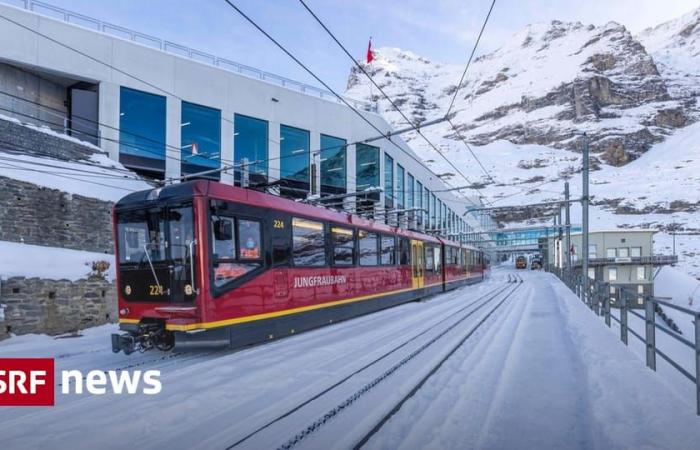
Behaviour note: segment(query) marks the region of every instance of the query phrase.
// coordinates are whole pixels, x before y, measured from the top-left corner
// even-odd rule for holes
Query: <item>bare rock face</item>
[[[531,25],[520,31],[503,48],[477,58],[472,65],[453,108],[453,121],[460,132],[473,144],[482,145],[501,139],[518,144],[538,144],[580,152],[580,142],[575,137],[585,130],[590,138],[591,149],[603,162],[618,166],[634,160],[677,128],[685,126],[696,120],[697,103],[673,96],[654,59],[640,42],[622,25],[612,22],[600,27],[552,20],[549,24]],[[380,48],[369,70],[374,78],[410,118],[418,123],[444,114],[464,67],[439,64],[408,51]],[[405,125],[403,120],[358,71],[353,69],[348,80],[348,94],[378,102],[379,109],[395,125]],[[436,134],[457,141],[456,133],[446,123]],[[698,27],[689,23],[681,34],[692,35]]]

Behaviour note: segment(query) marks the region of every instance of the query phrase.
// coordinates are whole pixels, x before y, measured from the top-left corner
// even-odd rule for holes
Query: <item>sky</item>
[[[357,59],[365,56],[369,36],[373,37],[373,47],[390,46],[409,50],[435,61],[460,64],[466,62],[484,18],[492,0],[304,0]],[[223,0],[43,0],[48,3],[197,49],[290,78],[318,85],[309,75],[247,22]],[[700,6],[699,0],[546,0],[497,0],[477,53],[485,53],[496,49],[521,28],[530,23],[557,20],[599,24],[615,21],[623,24],[634,33],[677,17]],[[304,9],[298,0],[231,0],[240,8],[334,89],[344,91],[351,63],[349,59]],[[16,4],[21,0],[0,0],[7,3]]]

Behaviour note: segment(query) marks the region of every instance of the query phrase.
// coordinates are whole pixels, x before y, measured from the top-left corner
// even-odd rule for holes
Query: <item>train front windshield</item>
[[[127,301],[153,301],[157,302],[170,301],[186,301],[194,299],[195,289],[192,283],[194,243],[194,232],[193,211],[191,205],[176,205],[162,208],[131,210],[117,213],[117,236],[121,292]]]

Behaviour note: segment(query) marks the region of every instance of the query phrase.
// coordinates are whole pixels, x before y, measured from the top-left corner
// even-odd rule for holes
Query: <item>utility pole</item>
[[[582,176],[583,180],[582,193],[582,256],[582,276],[583,284],[582,288],[583,294],[587,299],[589,282],[588,275],[589,251],[589,144],[587,135],[584,131],[583,136],[583,171]]]
[[[570,205],[569,201],[570,197],[569,183],[565,181],[565,187],[564,194],[566,203],[565,210],[565,223],[564,230],[566,238],[565,240],[566,256],[566,269],[570,272],[572,268],[571,253],[571,243],[570,232],[571,228],[570,215]]]

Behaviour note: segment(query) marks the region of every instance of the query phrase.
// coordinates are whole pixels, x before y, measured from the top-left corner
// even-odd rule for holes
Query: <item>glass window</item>
[[[363,144],[356,144],[356,186],[358,191],[365,190],[371,188],[379,187],[380,182],[379,171],[379,148]]]
[[[641,247],[631,247],[630,252],[630,256],[633,257],[641,257]]]
[[[436,213],[436,198],[434,194],[431,194],[431,204],[430,209],[431,213],[430,222],[430,227],[431,229],[435,229],[437,228]]]
[[[411,250],[410,241],[406,238],[399,238],[399,264],[403,266],[411,264]]]
[[[405,171],[402,166],[397,164],[396,179],[396,199],[398,208],[403,208],[405,205]]]
[[[237,114],[234,114],[234,158],[235,162],[239,167],[246,159],[248,163],[249,182],[252,184],[263,183],[267,182],[268,171],[269,131],[268,121]],[[241,170],[236,170],[234,174],[234,179],[237,186],[241,186]]]
[[[293,220],[293,261],[295,266],[326,266],[325,237],[323,223],[294,217]]]
[[[623,247],[618,249],[618,256],[621,257],[625,257],[623,258],[629,257],[629,248],[625,247]]]
[[[595,279],[595,269],[593,268],[588,268],[588,278],[591,279]]]
[[[441,272],[442,268],[441,249],[439,246],[436,246],[434,250],[434,265],[435,269],[437,272]]]
[[[637,285],[637,290],[638,294],[644,294],[644,285]]]
[[[597,258],[597,245],[595,244],[590,244],[589,247],[589,258]]]
[[[360,263],[361,266],[371,266],[378,265],[379,261],[378,254],[378,234],[372,233],[362,230],[358,232],[359,241]]]
[[[617,268],[615,267],[610,267],[608,270],[608,277],[609,281],[617,281]]]
[[[407,174],[406,191],[406,205],[409,209],[415,207],[415,197],[414,192],[415,184],[414,177],[409,173]]]
[[[434,247],[431,245],[427,245],[424,247],[425,251],[425,262],[426,270],[429,271],[434,271],[435,269],[434,258]]]
[[[617,255],[617,249],[615,248],[607,248],[606,251],[606,257],[609,258],[615,258]]]
[[[321,195],[341,194],[346,192],[346,140],[321,134],[320,141],[321,150],[320,154],[321,164]]]
[[[352,229],[337,227],[332,227],[333,257],[333,265],[353,265],[354,263],[355,246],[354,237],[354,233]]]
[[[183,174],[191,174],[208,170],[219,168],[220,164],[221,132],[221,115],[220,110],[182,101],[181,106],[181,165]],[[221,175],[217,172],[213,174],[203,175],[207,178],[219,179]]]
[[[244,259],[248,260],[253,259],[259,259],[262,257],[261,246],[261,233],[260,224],[258,221],[246,220],[239,220],[238,235],[238,245],[240,253],[240,259]]]
[[[396,265],[396,245],[394,236],[387,236],[381,235],[380,256],[380,260],[382,265]]]
[[[175,263],[184,264],[189,264],[190,258],[190,245],[194,238],[192,206],[178,208],[172,208],[168,210],[169,240],[169,245],[172,259]]]
[[[120,263],[130,263],[141,264],[147,261],[147,253],[152,262],[165,260],[165,223],[163,214],[160,210],[151,212],[142,210],[118,213],[119,259]]]
[[[120,87],[120,137],[120,161],[128,167],[164,173],[165,169],[166,125],[166,98],[162,96],[127,88]]]
[[[310,181],[310,136],[308,131],[284,125],[280,126],[280,175],[282,179],[291,180],[301,182],[308,184]]]
[[[394,180],[393,176],[394,172],[393,165],[393,158],[387,154],[385,154],[384,163],[385,185],[384,187],[385,191],[385,203],[387,207],[393,207],[394,191]]]
[[[636,272],[636,277],[638,281],[642,281],[645,280],[645,267],[643,266],[638,266]]]
[[[230,217],[223,217],[213,216],[212,225],[212,238],[213,236],[212,246],[213,260],[230,259],[236,259],[235,232],[234,219]],[[217,228],[224,231],[217,231]]]
[[[415,195],[415,206],[420,209],[423,209],[423,188],[421,183],[417,182],[416,186]],[[424,213],[419,210],[416,216],[418,225],[422,225],[423,221],[423,217]]]

